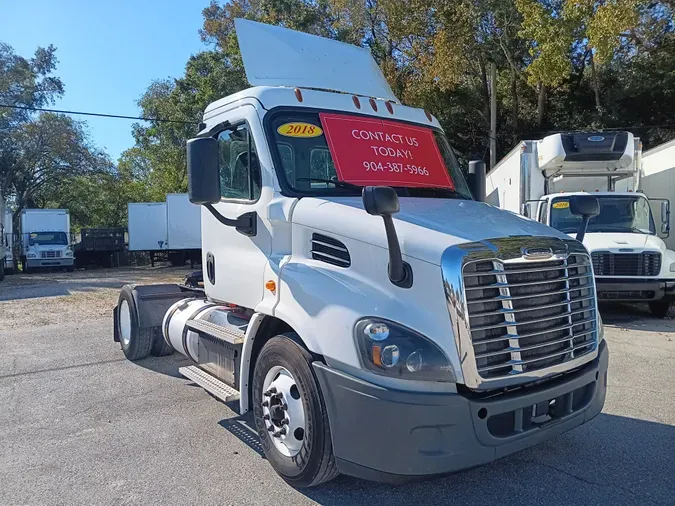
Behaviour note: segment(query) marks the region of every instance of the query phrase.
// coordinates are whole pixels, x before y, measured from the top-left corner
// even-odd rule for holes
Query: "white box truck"
[[[45,268],[64,268],[70,272],[74,271],[74,259],[70,241],[70,218],[69,211],[64,209],[24,209],[21,213],[20,223],[21,239],[21,258],[24,272]]]
[[[675,139],[650,149],[643,153],[639,170],[639,178],[637,186],[633,180],[628,181],[626,186],[632,189],[636,186],[652,200],[671,201],[675,196]],[[664,216],[669,210],[669,206],[657,206],[652,206],[655,223],[669,222],[669,216]],[[675,251],[675,234],[671,235],[668,227],[662,230],[662,236],[668,249]]]
[[[15,270],[13,251],[14,244],[13,225],[13,214],[11,210],[5,208],[3,222],[0,226],[0,229],[3,231],[4,235],[0,236],[4,241],[4,258],[3,271],[0,275],[0,279],[3,274],[13,274]],[[0,250],[0,259],[2,259],[3,254]]]
[[[0,281],[4,280],[6,268],[8,269],[6,262],[7,262],[7,257],[11,252],[11,248],[9,245],[8,229],[11,235],[11,220],[9,223],[9,228],[6,226],[8,225],[5,204],[3,195],[0,192],[0,271]]]
[[[165,202],[141,203],[128,203],[128,217],[129,251],[144,251],[150,253],[152,266],[158,257],[165,258],[174,265],[184,265],[187,260],[198,260],[201,256],[201,211],[200,207],[190,202],[187,194],[168,194]]]
[[[630,132],[577,132],[550,135],[540,140],[522,141],[488,173],[486,180],[487,202],[513,212],[522,214],[566,233],[574,234],[581,220],[570,213],[570,196],[589,191],[600,200],[600,214],[590,220],[584,244],[592,257],[599,299],[623,301],[648,302],[653,315],[660,317],[675,315],[675,252],[669,250],[658,234],[661,229],[665,232],[669,227],[669,202],[656,199],[664,210],[662,223],[656,224],[646,194],[635,191],[640,189],[641,144]]]
[[[246,74],[253,87],[214,102],[206,108],[198,136],[187,143],[190,201],[202,205],[203,278],[191,276],[182,284],[123,286],[114,313],[114,338],[130,361],[177,351],[194,362],[179,372],[223,401],[237,400],[241,414],[250,411],[268,463],[292,486],[314,486],[343,473],[375,480],[398,481],[450,472],[483,464],[549,439],[593,419],[603,408],[607,384],[608,352],[597,307],[591,261],[582,244],[562,232],[473,199],[438,120],[423,110],[402,105],[393,93],[368,50],[282,28],[238,19],[235,23]],[[593,214],[598,200],[588,196],[573,200],[573,209],[586,217]]]

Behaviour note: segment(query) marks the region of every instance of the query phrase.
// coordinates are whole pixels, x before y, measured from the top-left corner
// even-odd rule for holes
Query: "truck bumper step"
[[[240,396],[239,392],[213,376],[199,368],[195,366],[188,366],[179,368],[179,373],[203,388],[208,392],[224,402],[228,402],[238,400]]]

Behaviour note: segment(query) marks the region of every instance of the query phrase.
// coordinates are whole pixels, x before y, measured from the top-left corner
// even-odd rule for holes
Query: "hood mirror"
[[[400,207],[397,193],[393,188],[381,186],[365,186],[362,191],[362,196],[364,207],[367,213],[372,215],[381,216],[384,222],[388,245],[389,257],[388,275],[391,282],[397,286],[404,288],[409,288],[412,286],[413,276],[412,270],[409,264],[403,261],[399,243],[392,217],[393,214],[399,212]]]
[[[590,218],[596,216],[600,213],[600,207],[598,199],[591,195],[572,195],[570,198],[570,211],[573,215],[583,217],[576,237],[578,241],[582,242],[585,235]]]

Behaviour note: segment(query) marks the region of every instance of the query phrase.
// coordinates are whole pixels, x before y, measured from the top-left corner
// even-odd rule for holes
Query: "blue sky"
[[[202,24],[201,10],[208,5],[208,0],[33,0],[29,2],[5,0],[0,11],[0,40],[12,46],[17,54],[29,58],[38,46],[56,45],[59,62],[55,75],[59,76],[65,84],[65,96],[55,104],[55,108],[136,116],[141,112],[135,103],[153,79],[180,76],[190,55],[207,48],[200,41],[198,31]],[[97,118],[76,116],[77,119],[86,120],[93,141],[116,161],[122,151],[132,146],[131,120]]]

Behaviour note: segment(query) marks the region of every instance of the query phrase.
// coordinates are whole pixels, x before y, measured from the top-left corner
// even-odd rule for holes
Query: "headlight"
[[[34,253],[28,253],[27,256],[27,258],[35,258],[38,256]]]
[[[598,324],[598,344],[604,340],[604,327],[602,319],[600,314],[598,311],[598,318],[597,316]]]
[[[673,263],[671,263],[669,269],[670,272],[675,272],[675,262]]]
[[[71,250],[67,250],[65,253],[66,258],[67,257],[71,257],[73,256],[73,252]]]
[[[449,361],[442,351],[433,343],[426,338],[412,330],[392,322],[375,318],[368,318],[358,321],[354,329],[356,342],[364,367],[377,374],[396,378],[413,380],[454,382],[455,378]]]

